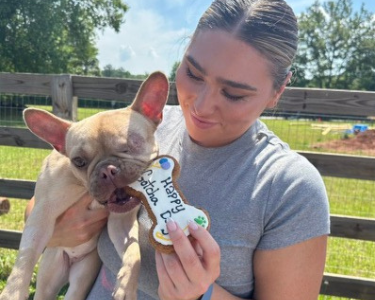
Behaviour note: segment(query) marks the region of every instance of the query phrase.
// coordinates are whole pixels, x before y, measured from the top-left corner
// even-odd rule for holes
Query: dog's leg
[[[118,300],[137,300],[137,294],[138,280],[140,269],[140,263],[139,232],[137,217],[139,207],[137,207],[124,216],[110,215],[110,220],[108,224],[110,237],[115,236],[118,238],[121,231],[127,234],[122,239],[122,243],[112,240],[119,255],[122,259],[122,266],[118,274],[115,288],[113,294],[113,299]]]
[[[120,270],[117,275],[116,285],[114,290],[113,297],[116,300],[137,300],[137,291],[140,268],[141,259],[140,254],[140,250],[138,240],[134,240],[130,239],[127,248],[124,253],[122,262],[122,266]]]
[[[29,292],[29,286],[34,268],[53,233],[55,222],[58,216],[74,203],[78,197],[78,199],[82,196],[74,185],[68,187],[64,192],[64,198],[58,195],[48,187],[44,189],[38,188],[38,184],[34,195],[37,200],[32,212],[28,218],[25,225],[16,261],[11,273],[8,278],[6,286],[0,296],[0,300],[23,300],[27,299]],[[65,200],[54,203],[55,198]],[[49,191],[49,193],[39,193],[40,190]]]
[[[69,263],[69,259],[64,252],[62,248],[46,248],[43,254],[40,262],[39,267],[37,278],[37,286],[35,295],[33,300],[54,300],[60,290],[68,281]]]
[[[70,271],[69,280],[70,284],[67,292],[64,299],[67,300],[85,300],[99,272],[101,266],[101,262],[98,254],[96,249],[94,249],[81,260],[72,264]]]
[[[12,300],[22,300],[27,299],[28,295],[29,287],[30,282],[34,268],[40,256],[52,235],[55,217],[50,214],[43,214],[44,211],[39,210],[29,216],[22,236],[17,258],[11,273],[7,280],[7,283],[0,297],[1,300],[11,299]]]

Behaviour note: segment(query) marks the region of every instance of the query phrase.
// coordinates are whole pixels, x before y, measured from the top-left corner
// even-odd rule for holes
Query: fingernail
[[[196,222],[194,221],[189,220],[188,224],[189,228],[190,229],[194,231],[198,229],[198,226]]]
[[[166,223],[168,231],[171,232],[176,231],[177,227],[177,225],[173,219],[172,218],[168,218],[167,221],[167,225]]]

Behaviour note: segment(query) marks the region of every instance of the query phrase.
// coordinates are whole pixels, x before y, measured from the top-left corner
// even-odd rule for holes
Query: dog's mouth
[[[118,188],[114,190],[109,199],[104,203],[103,204],[107,206],[107,207],[110,212],[119,213],[124,213],[129,211],[136,207],[136,206],[140,204],[141,201],[136,197],[132,196],[127,193],[125,188]]]

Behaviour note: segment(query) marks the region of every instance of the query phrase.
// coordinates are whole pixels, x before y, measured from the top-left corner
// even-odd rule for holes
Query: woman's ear
[[[269,103],[267,106],[268,110],[269,109],[275,108],[278,103],[281,96],[285,89],[287,84],[289,83],[292,76],[292,72],[290,71],[286,77],[282,85],[279,90],[275,92],[274,98]]]

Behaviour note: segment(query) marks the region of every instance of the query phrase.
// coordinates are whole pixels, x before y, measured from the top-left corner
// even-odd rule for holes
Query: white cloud
[[[121,45],[120,48],[120,60],[121,62],[125,62],[135,57],[136,55],[136,54],[132,47],[128,45]]]
[[[180,60],[183,51],[182,42],[187,34],[190,30],[186,28],[178,29],[177,30],[169,16],[160,14],[154,10],[142,8],[138,5],[130,5],[130,9],[126,15],[126,23],[122,25],[119,34],[113,31],[108,29],[99,34],[97,45],[99,52],[98,56],[101,68],[109,63],[116,68],[122,67],[134,74],[138,74],[149,73],[155,70],[160,70],[169,74],[175,61]]]
[[[140,74],[153,72],[155,70],[160,70],[169,74],[175,61],[180,60],[182,56],[189,37],[193,32],[197,24],[199,18],[213,0],[125,0],[130,8],[125,15],[126,23],[122,25],[119,34],[113,31],[108,29],[101,33],[98,33],[97,46],[99,50],[98,58],[102,69],[105,65],[110,64],[116,68],[122,67],[126,70],[134,74]],[[297,14],[313,4],[315,0],[289,0],[288,3]],[[373,0],[363,0],[372,3]]]
[[[148,53],[149,57],[154,58],[159,58],[159,56],[155,49],[152,47],[150,47],[148,51]]]

